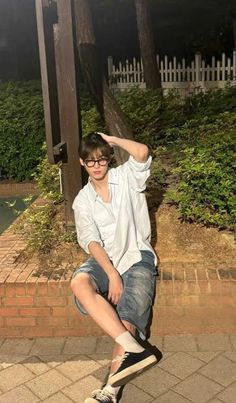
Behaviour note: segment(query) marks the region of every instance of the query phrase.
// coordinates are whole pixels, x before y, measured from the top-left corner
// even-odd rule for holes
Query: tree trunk
[[[135,0],[136,14],[138,33],[139,36],[140,50],[143,63],[144,73],[144,77],[147,89],[156,89],[161,88],[161,82],[159,68],[157,64],[155,48],[154,43],[151,20],[150,7],[149,0]]]
[[[96,45],[91,13],[88,0],[74,0],[76,24],[77,43],[81,65],[91,93],[98,110],[101,115],[104,119],[108,130],[113,135],[132,139],[133,137],[132,133],[126,122],[125,117],[120,107],[113,96],[109,88],[105,77],[102,70],[102,66]],[[115,148],[115,154],[118,165],[128,159],[128,154],[119,148]]]
[[[233,20],[233,32],[234,46],[234,50],[236,50],[236,15],[234,15]]]

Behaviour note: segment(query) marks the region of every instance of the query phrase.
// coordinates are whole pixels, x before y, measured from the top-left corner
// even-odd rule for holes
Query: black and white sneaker
[[[112,394],[108,391],[104,389],[100,389],[92,392],[92,397],[88,398],[83,402],[86,403],[117,403],[117,400],[114,394]]]
[[[143,352],[137,353],[129,352],[125,352],[121,364],[115,373],[110,374],[108,382],[112,387],[121,386],[125,384],[138,375],[157,363],[157,358],[149,350],[145,349]]]

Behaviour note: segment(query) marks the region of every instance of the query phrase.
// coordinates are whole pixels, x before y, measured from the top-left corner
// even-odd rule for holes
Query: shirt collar
[[[113,184],[117,185],[119,184],[119,180],[118,180],[117,176],[114,175],[114,172],[112,168],[108,170],[108,184]],[[99,197],[91,183],[91,179],[89,176],[88,182],[88,186],[90,193],[90,194],[94,200],[94,201]]]

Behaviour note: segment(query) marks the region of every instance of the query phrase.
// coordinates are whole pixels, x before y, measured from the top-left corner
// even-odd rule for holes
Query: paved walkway
[[[106,337],[68,337],[66,338],[0,339],[0,403],[33,403],[37,402],[58,403],[83,402],[93,389],[99,388],[106,374],[112,345],[111,341]],[[207,334],[197,335],[160,336],[151,338],[150,342],[162,351],[163,357],[159,364],[138,377],[125,387],[121,399],[121,403],[144,403],[148,402],[169,403],[184,403],[191,402],[202,403],[206,402],[217,403],[223,402],[236,403],[236,334]]]

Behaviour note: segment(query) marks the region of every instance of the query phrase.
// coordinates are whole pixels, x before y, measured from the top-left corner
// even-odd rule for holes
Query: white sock
[[[128,331],[125,331],[125,332],[118,336],[115,340],[119,345],[121,345],[126,352],[133,352],[138,353],[144,351],[144,349],[136,340]]]
[[[120,385],[119,387],[114,387],[108,384],[104,386],[103,390],[106,390],[112,394],[116,397],[120,389]]]

